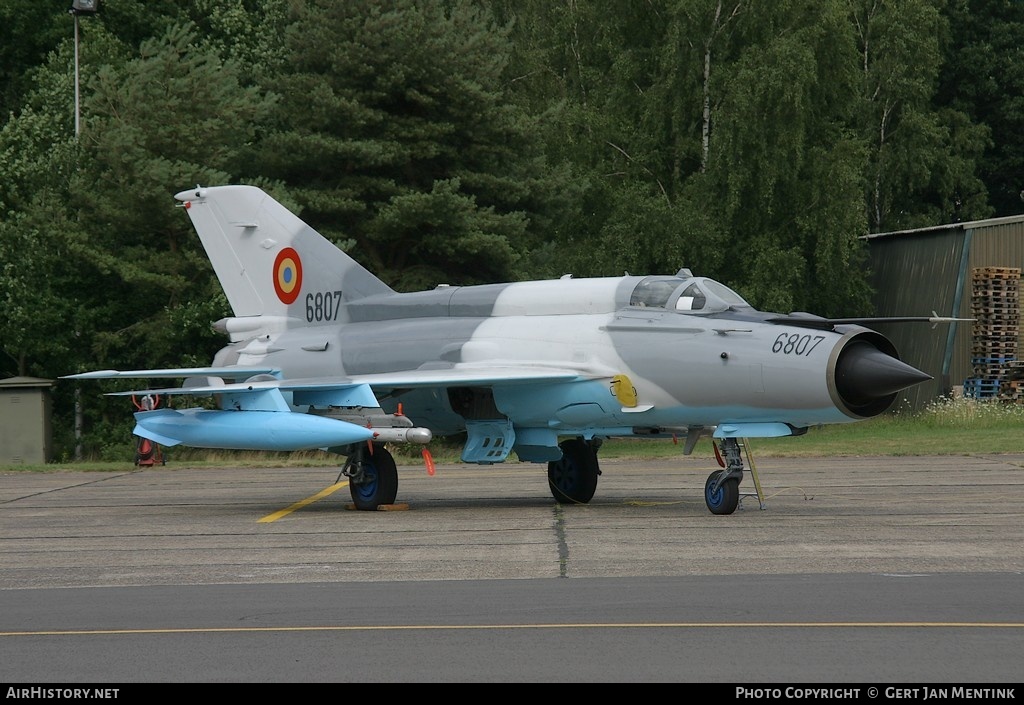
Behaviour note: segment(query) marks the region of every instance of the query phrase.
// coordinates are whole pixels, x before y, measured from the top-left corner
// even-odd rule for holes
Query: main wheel
[[[726,479],[714,492],[712,489],[721,471],[715,471],[710,474],[705,483],[705,499],[707,507],[713,514],[722,515],[732,514],[737,509],[739,498],[739,480],[735,478]]]
[[[361,459],[363,474],[358,483],[354,481],[350,482],[350,493],[356,509],[375,511],[379,506],[393,504],[397,495],[398,477],[396,465],[392,455],[382,444],[374,444],[372,453],[366,452]]]
[[[562,456],[559,460],[549,462],[548,467],[549,488],[554,498],[561,504],[576,504],[589,502],[595,494],[598,478],[600,473],[596,452],[593,446],[582,439],[569,439],[561,443]]]

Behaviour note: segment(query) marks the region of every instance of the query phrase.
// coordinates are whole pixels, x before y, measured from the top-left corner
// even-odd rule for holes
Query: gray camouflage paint
[[[369,375],[428,369],[451,369],[454,377],[465,364],[494,364],[520,367],[553,366],[578,372],[581,381],[493,387],[495,408],[518,428],[534,427],[587,435],[598,430],[617,433],[718,425],[724,422],[784,424],[800,427],[862,418],[843,405],[829,379],[839,351],[857,334],[786,327],[762,322],[766,315],[742,305],[695,312],[630,304],[632,293],[648,277],[632,276],[524,282],[465,287],[443,286],[426,292],[396,293],[267,195],[248,187],[217,187],[177,195],[191,202],[188,210],[235,310],[288,322],[285,326],[236,340],[221,357],[245,365],[280,367],[285,378]],[[453,432],[460,426],[443,394],[436,391],[395,394],[382,403],[403,401],[404,412],[420,424]],[[274,298],[272,265],[280,248],[291,246],[301,258],[303,296],[288,306]],[[627,375],[637,393],[637,408],[630,409],[618,401],[609,385],[614,375]],[[340,292],[341,306],[334,306],[328,322],[310,306],[310,296]],[[690,278],[659,277],[675,287],[674,300]]]
[[[233,365],[279,370],[281,380],[247,382],[220,397],[238,408],[256,408],[280,389],[295,412],[375,400],[389,414],[401,409],[416,424],[443,436],[469,429],[468,447],[492,434],[512,440],[522,460],[556,460],[559,436],[670,435],[695,427],[716,427],[716,435],[738,437],[786,435],[814,425],[852,421],[878,413],[886,404],[845,402],[834,381],[840,354],[853,344],[889,349],[879,334],[854,326],[814,328],[768,322],[775,314],[756,311],[721,284],[680,271],[676,276],[573,278],[464,287],[442,285],[427,292],[397,293],[261,190],[243,185],[193,189],[177,194],[193,222],[235,315],[215,324],[231,341],[214,359],[214,367]]]

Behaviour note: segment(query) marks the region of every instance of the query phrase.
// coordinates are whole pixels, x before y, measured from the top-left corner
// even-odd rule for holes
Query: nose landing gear
[[[723,469],[710,473],[705,484],[705,501],[708,508],[713,514],[722,515],[732,514],[737,508],[742,497],[754,495],[758,498],[760,509],[765,509],[759,478],[750,452],[749,441],[732,438],[725,438],[720,441],[721,451],[717,442],[714,446],[716,457]],[[750,471],[754,481],[756,494],[744,494],[740,492],[739,485],[743,478],[744,461],[742,457],[746,454]]]

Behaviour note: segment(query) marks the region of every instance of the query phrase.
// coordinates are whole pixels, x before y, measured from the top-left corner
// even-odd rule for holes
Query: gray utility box
[[[12,377],[0,380],[0,465],[29,464],[44,464],[50,461],[52,448],[51,395],[52,380],[29,377]]]

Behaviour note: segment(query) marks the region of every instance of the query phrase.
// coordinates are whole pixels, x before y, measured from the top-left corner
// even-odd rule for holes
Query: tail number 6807
[[[333,321],[337,319],[341,306],[342,294],[341,290],[307,293],[305,300],[305,309],[307,322],[322,321]]]

